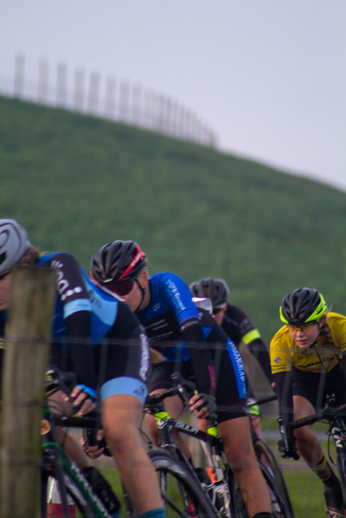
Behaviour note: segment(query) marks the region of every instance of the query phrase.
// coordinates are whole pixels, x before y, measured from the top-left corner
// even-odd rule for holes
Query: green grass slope
[[[135,239],[149,256],[149,272],[172,271],[182,276],[188,284],[202,276],[224,277],[230,286],[230,300],[244,309],[259,328],[267,342],[279,327],[278,308],[282,297],[286,292],[304,285],[320,289],[334,310],[345,313],[346,285],[345,281],[346,263],[346,193],[309,180],[289,175],[257,163],[124,125],[95,118],[0,97],[0,217],[13,217],[27,228],[32,242],[43,250],[63,250],[71,252],[87,268],[93,253],[106,242],[118,239]]]

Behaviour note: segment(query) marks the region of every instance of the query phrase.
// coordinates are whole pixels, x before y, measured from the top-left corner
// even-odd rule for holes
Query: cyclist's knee
[[[134,450],[139,442],[138,430],[134,426],[124,423],[120,423],[114,426],[104,426],[104,430],[106,441],[110,448],[113,453],[119,455],[130,455]]]

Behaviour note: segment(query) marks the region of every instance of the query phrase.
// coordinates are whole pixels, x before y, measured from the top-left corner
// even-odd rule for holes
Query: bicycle
[[[188,518],[195,516],[209,518],[246,518],[248,515],[242,500],[235,478],[224,454],[222,440],[218,434],[214,415],[212,419],[212,426],[205,432],[193,426],[172,418],[166,412],[163,405],[163,400],[167,397],[179,394],[186,405],[189,401],[188,392],[194,392],[194,384],[182,380],[179,374],[175,372],[173,376],[176,386],[158,394],[149,396],[143,411],[152,413],[157,421],[158,429],[158,447],[153,447],[152,443],[148,440],[149,448],[148,453],[158,473],[162,497],[166,505],[167,516],[177,516]],[[204,442],[207,462],[207,473],[200,471],[196,471],[178,447],[172,433],[174,431]],[[276,507],[272,511],[275,516],[282,518],[292,518],[292,514],[276,482],[259,458],[258,463],[268,486],[275,496]],[[172,500],[167,482],[168,478],[177,485],[176,502]]]
[[[43,459],[41,475],[40,510],[40,518],[46,518],[47,496],[48,481],[49,477],[55,478],[59,487],[64,518],[70,518],[68,494],[84,518],[113,518],[118,509],[116,507],[116,499],[108,503],[108,509],[88,479],[72,460],[68,457],[57,439],[56,426],[79,428],[98,428],[99,419],[97,415],[86,417],[72,417],[54,414],[47,404],[44,409],[43,418],[41,422],[42,449]],[[61,374],[51,370],[47,372],[49,380],[46,384],[46,393],[59,390],[69,394],[74,384],[74,374],[70,373]],[[124,493],[126,507],[131,516],[136,517],[127,495]]]
[[[346,509],[346,425],[344,421],[346,417],[346,404],[337,407],[336,404],[335,394],[326,395],[326,407],[315,414],[288,423],[287,428],[293,430],[307,425],[311,425],[317,422],[325,422],[329,426],[326,433],[328,437],[328,455],[330,460],[333,465],[335,464],[331,457],[330,450],[330,438],[333,437],[336,449],[337,467],[343,495],[344,505],[344,512]],[[285,444],[288,450],[287,435],[287,431],[285,426],[281,423],[280,431]]]

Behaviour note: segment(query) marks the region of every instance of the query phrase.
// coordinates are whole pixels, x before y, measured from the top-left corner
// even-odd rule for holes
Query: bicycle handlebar
[[[260,405],[273,401],[277,400],[277,395],[273,395],[271,396],[266,397],[268,398],[264,398],[260,400],[255,401],[251,403],[247,403],[246,406],[249,407],[256,405]]]
[[[299,428],[303,426],[309,425],[322,420],[329,417],[346,416],[346,403],[336,408],[327,408],[315,414],[296,420],[287,424],[288,428],[291,430]]]

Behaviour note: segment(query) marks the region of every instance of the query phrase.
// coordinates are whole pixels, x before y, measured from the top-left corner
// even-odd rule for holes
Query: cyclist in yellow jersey
[[[324,407],[327,394],[335,393],[337,405],[346,403],[346,383],[344,367],[346,363],[346,316],[328,311],[326,303],[321,293],[314,289],[300,288],[286,294],[281,303],[280,318],[285,324],[272,339],[270,346],[271,367],[278,397],[280,413],[285,423],[313,414]],[[308,425],[288,433],[289,450],[285,449],[283,441],[279,441],[278,448],[284,457],[299,458],[297,451],[323,483],[327,515],[334,518],[344,516],[341,511],[342,505],[342,494],[339,481],[325,458],[319,441]]]

